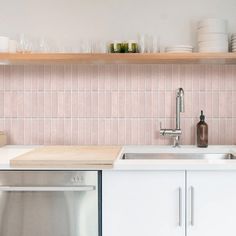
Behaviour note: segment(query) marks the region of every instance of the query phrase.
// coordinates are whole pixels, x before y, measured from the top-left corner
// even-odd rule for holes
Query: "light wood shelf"
[[[236,53],[167,53],[145,54],[93,54],[59,53],[15,53],[17,54],[0,53],[0,65],[14,65],[19,64],[23,65],[32,64],[93,64],[236,64]]]

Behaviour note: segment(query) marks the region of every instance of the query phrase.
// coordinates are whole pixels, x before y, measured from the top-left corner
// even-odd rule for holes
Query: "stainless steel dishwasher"
[[[101,225],[100,221],[101,207],[101,172],[97,171],[14,171],[0,171],[0,235],[3,236],[101,236]]]

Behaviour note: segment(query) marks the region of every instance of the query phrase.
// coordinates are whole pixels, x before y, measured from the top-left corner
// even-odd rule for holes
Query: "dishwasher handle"
[[[30,191],[37,192],[81,192],[92,191],[96,189],[96,186],[91,185],[87,185],[85,186],[0,186],[0,193],[1,191],[14,192],[22,191],[25,192],[32,192]]]

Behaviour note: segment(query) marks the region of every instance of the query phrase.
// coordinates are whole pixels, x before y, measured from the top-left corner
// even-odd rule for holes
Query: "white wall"
[[[0,12],[0,34],[15,37],[21,33],[25,33],[33,37],[37,37],[44,36],[51,39],[59,39],[62,41],[72,42],[73,40],[90,38],[113,39],[136,39],[137,33],[150,33],[160,36],[163,45],[190,43],[194,42],[195,22],[201,18],[210,17],[220,17],[228,20],[229,26],[229,32],[236,32],[236,0],[118,0],[20,0],[0,0],[1,11]]]

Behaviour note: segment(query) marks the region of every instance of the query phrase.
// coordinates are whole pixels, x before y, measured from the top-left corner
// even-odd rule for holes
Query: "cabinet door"
[[[187,217],[187,236],[221,236],[225,235],[230,236],[235,236],[236,234],[236,172],[228,171],[205,171],[198,171],[194,172],[187,172],[187,206],[188,210]]]
[[[125,171],[103,171],[103,236],[185,236],[185,212],[184,208],[185,196],[184,190],[185,186],[185,173],[182,171]]]

